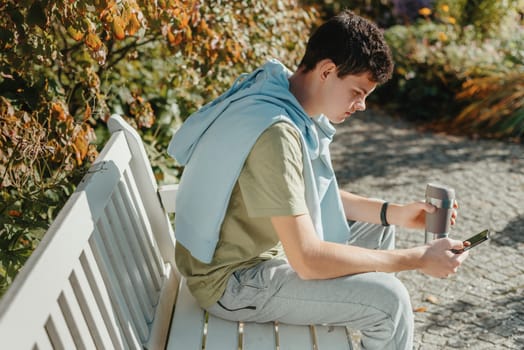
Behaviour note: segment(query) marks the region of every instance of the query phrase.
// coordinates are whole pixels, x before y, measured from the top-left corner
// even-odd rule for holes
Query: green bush
[[[476,39],[482,40],[483,39],[498,36],[508,18],[512,17],[515,10],[519,8],[523,10],[523,5],[521,0],[507,0],[503,1],[483,0],[457,0],[453,1],[443,0],[438,0],[435,5],[436,15],[442,18],[453,18],[456,24],[461,28],[471,26],[474,28]]]
[[[395,1],[387,0],[341,0],[337,1],[331,0],[303,0],[302,3],[316,7],[324,20],[329,18],[343,10],[348,9],[360,15],[371,19],[381,27],[388,27],[395,24],[402,23],[403,19],[401,14],[396,13],[395,8]]]
[[[503,25],[498,23],[497,32],[489,34],[473,25],[460,26],[445,6],[436,13],[429,14],[427,18],[408,26],[394,26],[385,30],[385,36],[392,49],[396,66],[394,77],[391,81],[378,89],[378,100],[394,110],[401,112],[409,118],[426,122],[456,116],[477,98],[474,94],[464,98],[456,98],[470,79],[493,76],[502,77],[513,73],[524,71],[524,31],[518,15],[514,11],[509,11]],[[467,129],[467,125],[461,124],[463,128]],[[480,29],[483,35],[478,35]],[[511,112],[507,117],[511,119]]]
[[[132,0],[83,0],[77,1],[5,0],[0,5],[0,199],[0,294],[6,289],[64,203],[108,136],[104,121],[113,113],[120,113],[137,128],[145,141],[159,181],[174,181],[177,175],[177,166],[164,152],[174,130],[189,113],[220,93],[241,72],[252,69],[270,56],[277,57],[291,67],[297,64],[314,19],[315,11],[301,8],[293,0],[249,1],[224,1],[218,6],[209,6],[203,1],[160,0],[156,1]]]

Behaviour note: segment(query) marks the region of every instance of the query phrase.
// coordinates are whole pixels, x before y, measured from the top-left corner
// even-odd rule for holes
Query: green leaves
[[[445,130],[458,130],[459,132],[505,136],[518,134],[519,122],[498,122],[502,119],[507,120],[519,120],[513,113],[519,114],[519,107],[515,107],[513,93],[510,86],[521,86],[512,77],[514,72],[524,72],[524,35],[523,24],[509,9],[504,10],[508,13],[503,26],[499,26],[497,31],[488,34],[468,23],[462,12],[454,8],[465,3],[453,2],[448,8],[445,1],[440,1],[436,6],[436,14],[434,20],[422,20],[408,26],[392,26],[385,31],[385,36],[392,50],[396,66],[395,74],[391,82],[378,89],[378,96],[384,99],[384,103],[391,101],[395,104],[394,108],[419,121],[430,122]],[[480,88],[474,93],[470,84],[485,86],[482,82],[485,77],[491,82],[487,91],[491,94],[479,95]],[[470,7],[468,11],[479,11],[477,15],[471,14],[467,17],[482,16],[483,9]],[[494,83],[500,81],[510,84],[507,89]],[[456,24],[448,19],[456,17],[460,19]],[[490,123],[484,118],[491,118]]]
[[[264,2],[240,1],[223,1],[220,6],[209,6],[204,1],[161,0],[157,1],[139,0],[4,0],[0,5],[0,196],[5,199],[0,208],[0,246],[6,244],[5,259],[0,256],[0,283],[9,282],[23,262],[27,251],[31,251],[38,242],[38,237],[33,235],[32,226],[43,232],[74,188],[79,178],[108,136],[104,121],[114,112],[124,115],[139,131],[144,138],[158,180],[174,182],[180,168],[164,153],[173,131],[192,111],[219,94],[242,72],[251,70],[269,57],[278,57],[291,67],[298,63],[313,21],[312,12],[297,7],[294,0],[272,0]],[[7,215],[10,211],[21,215]]]

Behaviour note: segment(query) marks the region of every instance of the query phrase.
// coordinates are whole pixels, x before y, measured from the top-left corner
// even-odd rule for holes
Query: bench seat
[[[213,316],[202,310],[190,293],[186,285],[182,283],[179,290],[173,321],[171,327],[167,349],[191,349],[224,350],[238,349],[251,350],[267,350],[271,349],[292,350],[351,350],[351,334],[346,327],[320,326],[298,326],[279,323],[247,323],[227,321]]]

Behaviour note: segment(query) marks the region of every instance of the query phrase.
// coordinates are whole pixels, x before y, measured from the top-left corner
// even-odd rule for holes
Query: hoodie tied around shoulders
[[[189,250],[194,257],[205,263],[211,263],[219,238],[221,226],[226,212],[232,191],[248,155],[259,136],[270,126],[279,121],[288,122],[300,132],[302,142],[306,204],[319,239],[343,243],[349,238],[349,229],[344,213],[328,149],[336,130],[324,115],[310,119],[289,89],[290,71],[278,61],[270,60],[252,73],[240,76],[228,91],[190,116],[173,136],[168,148],[168,154],[185,167],[180,182],[176,200],[175,232],[176,240]]]

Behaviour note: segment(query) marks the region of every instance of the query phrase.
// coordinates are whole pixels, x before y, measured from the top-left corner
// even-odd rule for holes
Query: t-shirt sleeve
[[[273,125],[263,132],[254,145],[245,163],[238,181],[239,185],[249,217],[300,215],[308,212],[305,200],[305,192],[303,174],[303,164],[301,140],[299,132],[292,126],[285,122],[280,122]]]

